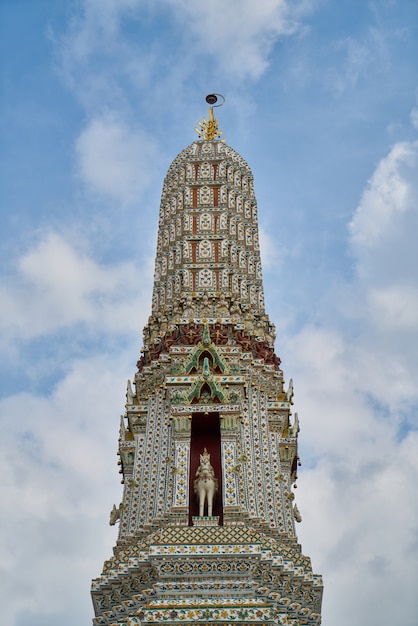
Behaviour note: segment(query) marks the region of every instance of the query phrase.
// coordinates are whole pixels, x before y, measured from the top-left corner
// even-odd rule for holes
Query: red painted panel
[[[217,207],[218,205],[219,199],[218,201],[219,195],[219,189],[218,187],[214,187],[213,190],[213,203],[214,207]]]
[[[191,247],[192,245],[192,263],[194,264],[196,263],[197,255],[197,244],[196,242],[192,242]]]

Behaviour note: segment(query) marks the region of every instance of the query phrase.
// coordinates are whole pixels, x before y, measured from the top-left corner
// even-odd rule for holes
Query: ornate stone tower
[[[310,559],[302,554],[295,532],[295,521],[301,521],[291,488],[297,478],[299,417],[292,415],[293,383],[285,386],[280,361],[274,351],[274,327],[265,312],[258,236],[257,213],[251,169],[239,154],[223,142],[211,106],[208,121],[203,120],[197,129],[201,138],[182,151],[170,165],[162,191],[152,307],[152,313],[144,330],[144,344],[133,386],[128,382],[125,413],[120,423],[119,461],[124,487],[122,503],[111,512],[111,525],[119,520],[119,537],[112,557],[105,562],[102,574],[91,583],[96,625],[118,626],[203,624],[318,625],[321,621],[322,580],[312,573]],[[206,100],[213,105],[218,101],[213,94]]]

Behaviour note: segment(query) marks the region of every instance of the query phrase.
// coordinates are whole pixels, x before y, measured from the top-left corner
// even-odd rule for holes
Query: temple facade
[[[203,120],[196,129],[201,137],[180,153],[169,167],[162,190],[151,316],[144,330],[143,346],[133,382],[128,381],[125,412],[121,418],[118,455],[123,487],[122,502],[112,508],[110,524],[119,523],[119,536],[111,558],[105,562],[102,574],[91,583],[95,625],[119,626],[200,624],[214,626],[241,624],[311,626],[321,624],[322,578],[313,574],[310,559],[302,553],[294,527],[301,519],[293,490],[297,476],[299,419],[293,411],[293,382],[285,383],[280,361],[274,349],[275,329],[265,312],[256,205],[251,168],[235,150],[224,143],[211,106],[208,120]],[[207,102],[216,103],[213,94]]]

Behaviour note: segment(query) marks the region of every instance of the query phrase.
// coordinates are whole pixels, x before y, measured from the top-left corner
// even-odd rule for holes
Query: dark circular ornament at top
[[[218,106],[218,107],[223,105],[225,101],[225,97],[220,94],[210,94],[206,96],[206,101],[209,105],[213,106],[214,105],[218,102],[218,97],[222,99],[222,103],[215,105]]]

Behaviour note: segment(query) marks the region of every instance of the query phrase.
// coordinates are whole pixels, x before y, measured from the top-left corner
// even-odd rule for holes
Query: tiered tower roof
[[[232,298],[258,314],[264,314],[264,303],[258,235],[257,208],[253,187],[253,178],[249,166],[237,152],[219,140],[206,141],[195,141],[178,155],[169,168],[163,187],[161,203],[153,300],[153,314],[160,314],[177,307],[182,298],[192,300],[191,305],[196,304],[200,298]]]

